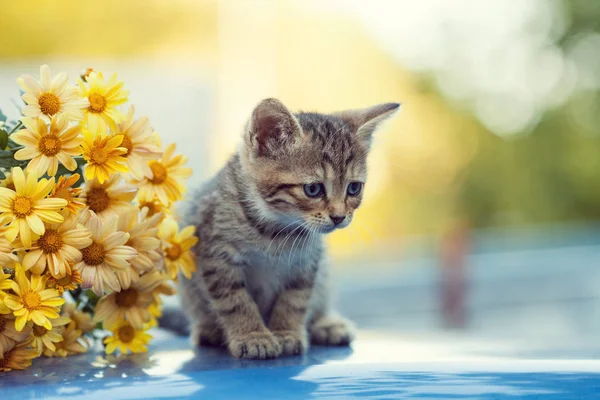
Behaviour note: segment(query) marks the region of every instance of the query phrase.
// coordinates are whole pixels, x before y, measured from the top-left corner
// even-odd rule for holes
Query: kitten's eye
[[[358,195],[361,191],[363,186],[362,182],[352,182],[348,185],[347,190],[348,195],[353,196],[354,196]]]
[[[319,183],[314,183],[310,184],[305,184],[304,186],[304,190],[306,195],[311,198],[316,198],[322,196],[324,193],[324,188],[323,184]]]

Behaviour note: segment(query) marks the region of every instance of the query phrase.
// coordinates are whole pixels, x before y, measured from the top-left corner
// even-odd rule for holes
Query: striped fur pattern
[[[349,345],[354,334],[350,323],[338,315],[331,309],[326,258],[323,235],[349,224],[362,199],[362,187],[366,180],[366,160],[373,132],[378,124],[396,111],[400,105],[394,103],[384,104],[363,110],[349,111],[332,115],[309,113],[292,114],[279,100],[266,99],[256,107],[245,129],[239,150],[213,179],[191,197],[188,222],[196,225],[200,241],[196,248],[198,272],[189,280],[179,277],[184,310],[192,323],[191,340],[196,345],[227,346],[232,355],[239,358],[261,359],[304,353],[311,343],[325,345]],[[349,194],[350,183],[361,190]],[[317,197],[306,194],[315,192],[321,190]]]

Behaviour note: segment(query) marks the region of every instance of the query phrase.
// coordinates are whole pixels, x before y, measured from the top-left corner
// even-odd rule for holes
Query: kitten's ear
[[[299,123],[292,113],[278,99],[270,98],[262,101],[256,106],[249,121],[247,133],[250,145],[256,149],[259,156],[266,156],[275,150],[289,143],[294,142],[297,137],[303,133]]]
[[[336,115],[341,118],[355,131],[357,136],[366,143],[370,144],[373,133],[381,123],[396,113],[400,107],[400,103],[385,103],[362,109],[345,111],[335,114]]]

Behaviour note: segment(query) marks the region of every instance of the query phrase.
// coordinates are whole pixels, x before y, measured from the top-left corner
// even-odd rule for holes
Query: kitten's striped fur
[[[399,105],[392,102],[367,109],[328,115],[309,113],[292,114],[279,100],[266,99],[256,107],[245,129],[239,150],[216,176],[192,197],[188,223],[196,225],[200,241],[196,248],[198,272],[190,280],[180,277],[183,308],[192,323],[192,340],[195,344],[226,345],[235,357],[250,358],[268,358],[305,352],[309,342],[328,345],[348,345],[353,337],[351,325],[331,310],[323,234],[348,225],[356,208],[361,204],[362,192],[354,196],[346,195],[349,182],[366,182],[366,160],[372,134],[377,125],[396,111]],[[325,190],[323,197],[311,198],[305,194],[304,184],[322,183]],[[337,218],[339,224],[335,226],[331,217]]]

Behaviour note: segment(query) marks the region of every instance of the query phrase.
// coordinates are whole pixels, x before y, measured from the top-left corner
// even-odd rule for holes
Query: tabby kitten
[[[310,343],[325,345],[348,345],[354,336],[351,324],[331,309],[323,235],[349,225],[355,209],[360,206],[366,175],[366,160],[374,129],[399,108],[399,104],[388,103],[361,110],[348,111],[330,115],[304,112],[293,114],[277,99],[265,99],[255,108],[245,129],[239,150],[216,176],[192,197],[190,214],[187,222],[196,225],[200,241],[196,248],[198,270],[190,280],[180,277],[180,285],[184,310],[192,324],[191,341],[196,345],[226,345],[233,356],[240,358],[261,359],[304,353]]]

